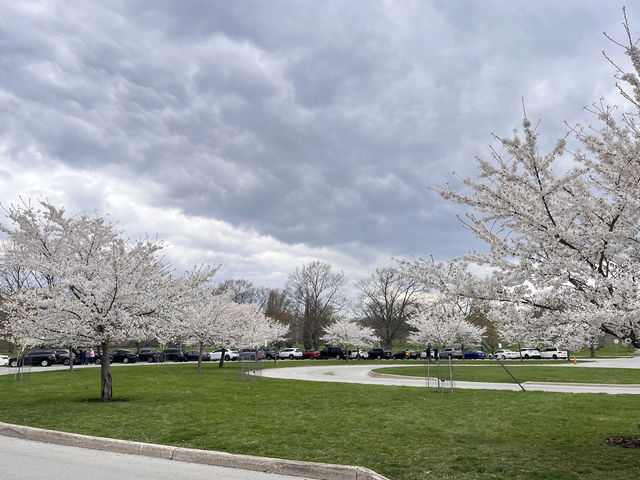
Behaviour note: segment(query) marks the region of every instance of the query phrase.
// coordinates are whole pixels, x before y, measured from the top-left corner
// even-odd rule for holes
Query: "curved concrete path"
[[[385,365],[359,365],[294,367],[261,370],[260,374],[264,377],[284,379],[313,381],[398,386],[421,387],[436,387],[437,379],[432,379],[428,382],[423,378],[389,375],[373,373],[372,370],[385,368]],[[529,382],[522,383],[526,391],[537,391],[574,393],[640,394],[640,372],[638,372],[638,384],[634,385],[592,384],[584,384]],[[596,367],[607,368],[633,368],[640,369],[640,356],[633,359],[606,359],[580,363],[576,366],[571,363],[555,364],[555,366],[577,368],[585,367],[590,368]],[[516,383],[494,383],[459,381],[455,381],[455,388],[472,389],[485,389],[518,391],[522,389]],[[508,368],[527,368],[514,364],[507,364]],[[449,382],[444,382],[445,388],[450,387]],[[387,367],[399,366],[392,364]]]

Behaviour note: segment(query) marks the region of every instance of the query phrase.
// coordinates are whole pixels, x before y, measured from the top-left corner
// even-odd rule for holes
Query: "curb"
[[[97,450],[136,455],[216,466],[319,479],[324,480],[388,480],[387,478],[365,467],[289,460],[229,453],[223,452],[176,447],[77,434],[4,423],[0,421],[0,435],[41,442]]]
[[[640,384],[615,384],[593,383],[580,383],[558,382],[537,382],[532,381],[528,382],[523,382],[523,384],[528,385],[536,385],[567,386],[592,387],[600,387],[616,389],[617,388],[623,389],[627,388],[636,389],[640,389]]]

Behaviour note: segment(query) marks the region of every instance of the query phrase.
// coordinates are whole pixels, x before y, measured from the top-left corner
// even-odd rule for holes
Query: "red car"
[[[316,359],[320,358],[320,354],[318,351],[312,350],[307,350],[303,352],[302,360],[303,359]]]

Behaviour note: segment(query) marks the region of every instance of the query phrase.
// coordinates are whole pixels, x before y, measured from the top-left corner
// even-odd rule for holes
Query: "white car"
[[[508,359],[517,359],[521,358],[519,352],[515,352],[510,350],[499,350],[495,352],[494,352],[493,356],[494,358],[503,360]]]
[[[555,347],[548,347],[540,350],[540,358],[545,359],[568,359],[568,352],[567,350]]]
[[[0,355],[0,366],[4,366],[8,365],[9,356],[7,355]]]
[[[278,357],[281,359],[288,359],[292,360],[297,359],[302,359],[303,353],[299,348],[286,348],[280,351],[279,352]]]
[[[368,352],[365,351],[360,349],[354,349],[348,351],[349,355],[349,358],[356,359],[364,358],[368,358],[369,356]]]
[[[239,355],[237,351],[230,349],[225,349],[224,356],[224,361],[233,361],[237,360]],[[210,361],[220,361],[221,357],[222,349],[218,349],[210,353]]]
[[[540,352],[538,349],[534,348],[521,348],[519,351],[521,357],[525,359],[534,358],[540,358]]]

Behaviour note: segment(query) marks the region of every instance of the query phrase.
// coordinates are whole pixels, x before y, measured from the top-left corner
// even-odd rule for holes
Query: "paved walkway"
[[[386,367],[380,364],[370,365],[357,364],[358,365],[329,366],[295,367],[261,370],[261,375],[265,377],[296,380],[397,386],[426,387],[428,382],[423,378],[380,374],[374,374],[372,370]],[[526,382],[522,384],[527,391],[537,391],[574,393],[640,394],[640,372],[638,372],[638,385],[633,385],[549,383],[541,382]],[[604,359],[591,362],[578,362],[577,366],[570,362],[555,363],[554,366],[577,368],[629,368],[640,369],[640,356],[632,359]],[[516,383],[495,383],[456,381],[454,387],[466,389],[484,389],[517,391],[521,388]],[[436,387],[437,379],[430,379],[429,386]],[[508,368],[515,367],[521,368],[519,364],[508,364]],[[390,363],[389,367],[398,366]],[[447,388],[449,383],[445,382]]]
[[[169,459],[127,454],[39,442],[0,435],[0,472],[3,478],[9,479],[88,478],[92,480],[135,479],[174,480],[180,478],[219,478],[227,480],[313,480],[308,477],[285,475],[195,463],[174,461]]]

